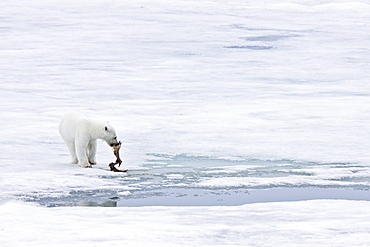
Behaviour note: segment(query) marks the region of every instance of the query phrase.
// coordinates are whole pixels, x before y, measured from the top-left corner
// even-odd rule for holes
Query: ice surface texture
[[[370,225],[368,221],[370,214],[370,202],[364,202],[321,200],[299,202],[255,204],[234,207],[156,207],[122,208],[57,208],[47,209],[35,206],[10,203],[0,206],[0,230],[1,242],[3,246],[78,246],[85,244],[92,246],[190,246],[264,246],[268,247],[283,246],[341,246],[368,246],[370,242]]]
[[[138,188],[144,188],[146,178],[149,187],[165,182],[171,186],[185,178],[184,172],[160,171],[158,176],[144,177],[145,171],[155,171],[146,164],[152,154],[175,156],[181,154],[191,157],[206,157],[217,160],[289,161],[302,166],[280,168],[277,173],[290,172],[282,176],[247,175],[259,171],[246,164],[201,171],[195,163],[189,168],[209,177],[195,178],[190,186],[206,187],[243,188],[250,186],[316,184],[356,186],[368,186],[370,137],[369,31],[370,5],[364,1],[272,1],[143,1],[20,1],[1,1],[0,44],[0,189],[2,202],[15,199],[41,201],[84,193],[91,197],[95,195],[130,196]],[[251,236],[248,241],[269,245],[266,239],[271,235],[275,246],[279,239],[287,246],[284,241],[308,239],[316,246],[318,242],[337,246],[360,245],[367,246],[368,230],[362,216],[353,218],[349,210],[340,220],[337,212],[354,208],[353,213],[363,211],[368,214],[368,204],[361,202],[340,203],[334,211],[320,211],[331,204],[307,211],[308,216],[317,211],[323,214],[317,221],[304,218],[306,203],[285,204],[281,212],[298,212],[299,216],[276,213],[277,224],[266,219],[260,224],[257,218],[243,217],[244,208],[230,209],[237,219],[249,219],[237,230],[217,225],[205,234],[187,236],[188,225],[177,225],[175,236],[182,240],[206,245],[206,240],[212,240],[235,233],[235,244],[246,243],[246,236]],[[107,166],[112,157],[110,148],[99,142],[96,168],[87,170],[69,164],[68,152],[58,134],[57,127],[61,115],[71,109],[90,116],[109,119],[123,142],[121,156],[126,162],[121,166],[135,172],[127,175],[111,173]],[[37,208],[42,213],[29,215],[29,222],[39,221],[39,215],[52,215],[57,222],[64,213]],[[15,216],[2,223],[8,225],[23,224],[16,219],[25,211],[20,205]],[[246,207],[250,215],[266,215],[272,207],[266,204],[269,210],[259,213],[254,206]],[[84,219],[88,222],[105,223],[105,217]],[[353,226],[344,219],[354,219],[360,227]],[[168,226],[156,230],[167,235]],[[210,213],[214,216],[223,215],[225,210]],[[162,209],[164,215],[172,216],[171,210]],[[188,218],[202,225],[202,218]],[[149,237],[149,230],[136,235]],[[327,227],[316,228],[322,226],[334,215]],[[242,229],[253,231],[244,236]],[[49,220],[44,226],[53,229]],[[28,241],[31,235],[20,235]],[[9,210],[5,204],[0,211]],[[130,179],[140,181],[129,184]],[[312,231],[317,234],[310,238]],[[157,219],[163,215],[153,215]]]
[[[369,33],[367,28],[369,5],[359,2],[314,1],[298,4],[294,1],[270,1],[261,3],[215,1],[208,3],[193,1],[136,1],[131,3],[98,1],[65,3],[34,1],[24,3],[0,3],[2,11],[0,65],[2,70],[0,87],[1,113],[3,164],[13,162],[23,156],[27,163],[40,163],[37,157],[44,156],[45,145],[52,155],[62,155],[65,149],[59,149],[60,139],[55,132],[55,124],[63,112],[73,109],[91,116],[100,116],[114,123],[120,135],[124,135],[124,151],[128,164],[139,165],[145,153],[153,153],[251,157],[255,158],[292,159],[325,162],[368,162],[368,143],[370,111],[369,96],[368,44]],[[231,49],[227,47],[262,48],[266,49]],[[64,163],[64,157],[59,157],[59,164]]]

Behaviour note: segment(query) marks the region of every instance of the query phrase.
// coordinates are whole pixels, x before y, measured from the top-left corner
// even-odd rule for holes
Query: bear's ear
[[[108,131],[108,127],[106,125],[105,127],[105,131]]]

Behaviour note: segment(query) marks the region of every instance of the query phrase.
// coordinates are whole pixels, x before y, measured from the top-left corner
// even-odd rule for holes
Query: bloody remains
[[[121,167],[120,166],[122,162],[122,161],[119,156],[119,151],[121,147],[121,142],[118,143],[120,144],[113,146],[113,152],[116,157],[116,161],[109,164],[110,170],[116,172],[126,172],[129,170],[120,170],[115,167],[116,164],[120,164],[117,166]]]

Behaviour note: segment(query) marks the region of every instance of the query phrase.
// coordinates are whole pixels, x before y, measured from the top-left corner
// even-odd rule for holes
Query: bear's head
[[[114,128],[108,123],[106,123],[104,127],[104,135],[102,139],[106,141],[108,145],[112,147],[115,146],[119,145],[121,143],[117,140],[117,136]]]

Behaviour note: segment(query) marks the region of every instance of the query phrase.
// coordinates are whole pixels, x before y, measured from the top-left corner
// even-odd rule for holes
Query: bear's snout
[[[116,143],[111,143],[110,146],[113,147],[121,145],[121,141],[120,141]]]

